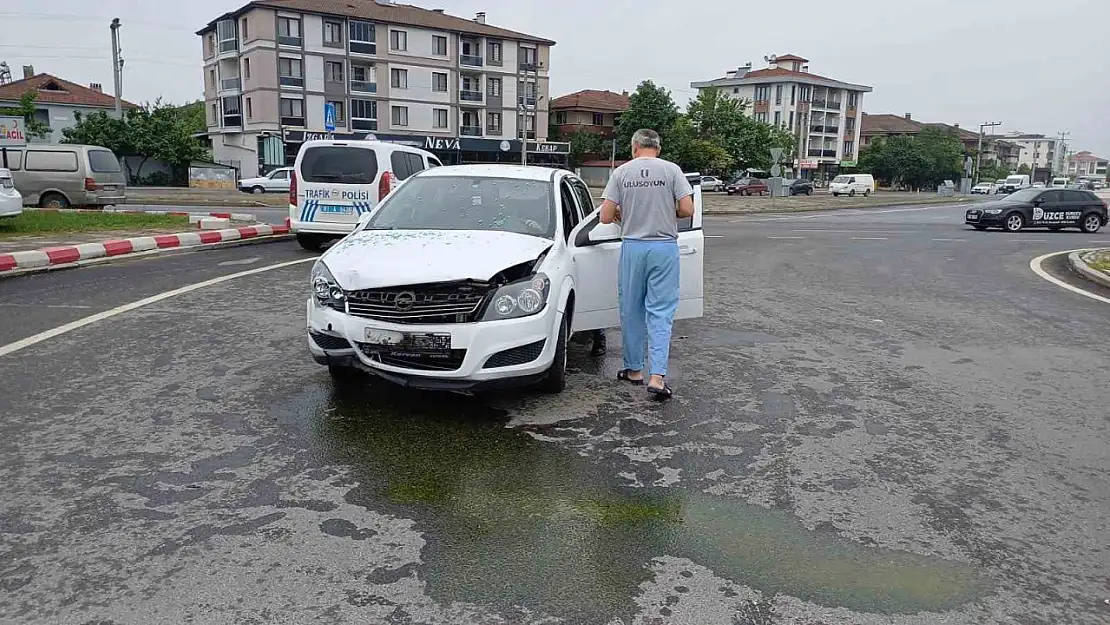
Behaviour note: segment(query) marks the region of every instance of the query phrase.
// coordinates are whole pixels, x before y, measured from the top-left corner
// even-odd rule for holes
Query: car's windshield
[[[850,180],[848,176],[838,176],[832,181],[835,183],[846,183]]]
[[[1031,201],[1041,194],[1041,190],[1034,188],[1026,188],[1009,195],[1006,198],[1007,201],[1014,201],[1027,202]]]
[[[1018,176],[1014,176],[1006,179],[1007,184],[1008,183],[1015,184],[1019,184],[1022,182],[1022,178]]]
[[[381,206],[368,223],[367,229],[473,230],[504,231],[548,238],[555,238],[556,214],[551,182],[547,181],[471,176],[429,176],[412,177],[399,187]]]

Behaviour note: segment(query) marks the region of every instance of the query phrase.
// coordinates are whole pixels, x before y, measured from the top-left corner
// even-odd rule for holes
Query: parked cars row
[[[23,205],[47,208],[66,208],[72,206],[100,206],[125,203],[126,199],[126,177],[116,155],[109,149],[97,146],[70,144],[30,144],[20,148],[7,148],[7,166],[15,187],[21,195]]]

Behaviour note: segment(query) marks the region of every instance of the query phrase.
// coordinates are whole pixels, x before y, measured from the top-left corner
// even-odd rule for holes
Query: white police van
[[[315,251],[328,241],[345,236],[355,228],[361,215],[370,211],[403,180],[427,168],[441,166],[441,162],[431,153],[415,147],[373,140],[371,135],[370,140],[314,140],[305,142],[299,150],[290,179],[289,204],[290,227],[303,249]]]

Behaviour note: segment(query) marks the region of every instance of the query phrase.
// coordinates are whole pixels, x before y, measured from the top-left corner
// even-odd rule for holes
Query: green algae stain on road
[[[977,569],[964,563],[869,547],[828,532],[810,531],[793,516],[730,499],[675,489],[630,489],[609,477],[617,473],[609,466],[504,427],[500,417],[478,401],[451,396],[421,395],[375,388],[373,393],[335,395],[332,406],[321,406],[312,427],[327,459],[350,466],[359,483],[346,497],[351,503],[417,520],[427,542],[420,574],[435,600],[467,602],[505,608],[521,606],[575,621],[593,622],[632,613],[639,585],[651,578],[650,559],[662,556],[686,557],[724,577],[771,595],[783,594],[822,605],[880,614],[948,611],[976,600],[990,589]]]

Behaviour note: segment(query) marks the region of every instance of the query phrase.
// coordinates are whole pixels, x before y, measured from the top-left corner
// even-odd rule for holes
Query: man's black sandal
[[[644,385],[644,379],[633,379],[629,377],[631,370],[627,369],[623,369],[617,372],[617,379],[622,381],[626,381],[634,385],[639,386]]]
[[[661,388],[648,385],[647,392],[657,401],[664,401],[670,399],[673,395],[673,391],[669,385],[664,380],[664,384]]]

